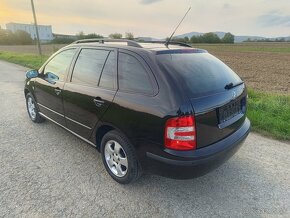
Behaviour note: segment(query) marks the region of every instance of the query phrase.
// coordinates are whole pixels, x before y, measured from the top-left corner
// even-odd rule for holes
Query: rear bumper
[[[214,169],[218,167],[236,153],[236,152],[241,146],[248,135],[249,134],[251,125],[249,120],[247,118],[241,127],[235,132],[229,136],[222,140],[216,143],[206,147],[198,149],[194,151],[177,151],[165,150],[159,154],[155,154],[150,152],[146,152],[146,167],[145,171],[155,174],[167,177],[178,179],[187,179],[196,177],[201,176]]]

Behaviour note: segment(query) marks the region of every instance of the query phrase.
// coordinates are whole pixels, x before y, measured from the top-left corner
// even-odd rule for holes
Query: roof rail
[[[192,47],[192,46],[186,43],[174,41],[171,41],[167,43],[170,45],[177,45],[187,47]],[[141,42],[140,40],[140,43],[160,43],[165,45],[166,41],[147,41]]]
[[[139,47],[137,48],[142,48],[142,46],[137,42],[132,40],[122,39],[115,39],[99,38],[91,38],[93,39],[88,39],[78,40],[72,43],[73,44],[88,43],[99,42],[100,44],[104,44],[106,42],[126,42],[128,46]]]

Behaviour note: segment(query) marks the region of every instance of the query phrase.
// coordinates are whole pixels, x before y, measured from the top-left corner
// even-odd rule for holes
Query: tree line
[[[9,30],[3,29],[0,28],[0,45],[29,45],[34,44],[37,42],[31,38],[30,34],[26,32],[21,30],[17,30],[16,32],[13,32]],[[74,38],[60,37],[56,37],[49,43],[58,44],[67,44],[71,43],[76,40],[88,39],[97,38],[105,38],[105,37],[99,34],[93,33],[88,34],[84,34],[84,32],[78,32]],[[123,38],[123,34],[119,33],[113,33],[109,35],[109,38],[115,39],[119,39]],[[124,38],[132,40],[134,39],[134,34],[130,32],[126,32],[124,36]]]
[[[56,38],[51,41],[52,44],[66,44],[71,43],[76,40],[92,39],[97,38],[101,38],[99,39],[106,38],[102,35],[94,33],[84,34],[84,32],[80,31],[82,32],[77,33],[75,39],[69,38],[62,37],[64,38],[58,37]],[[119,33],[112,33],[111,35],[110,33],[108,37],[114,39],[121,39],[123,38],[123,34]],[[134,34],[130,32],[126,32],[124,36],[125,40],[126,39],[134,40]]]
[[[192,36],[191,38],[187,37],[181,38],[173,38],[173,41],[176,41],[186,43],[234,43],[235,36],[229,32],[224,35],[224,37],[220,38],[217,34],[210,32],[202,35],[196,36]]]

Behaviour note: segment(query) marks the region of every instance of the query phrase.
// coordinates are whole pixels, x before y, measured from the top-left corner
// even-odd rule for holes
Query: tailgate
[[[197,98],[192,98],[191,103],[194,109],[195,113],[196,122],[197,144],[197,148],[205,147],[218,141],[221,140],[234,132],[239,129],[246,117],[246,97],[247,93],[244,85],[242,85],[229,90],[227,90],[224,92],[213,95]]]

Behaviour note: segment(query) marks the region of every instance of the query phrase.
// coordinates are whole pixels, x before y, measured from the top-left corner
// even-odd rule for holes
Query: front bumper
[[[236,153],[236,152],[241,146],[248,135],[250,131],[251,126],[250,122],[247,118],[241,127],[236,131],[232,134],[220,141],[216,143],[209,146],[192,151],[175,151],[165,150],[165,155],[155,154],[150,152],[146,152],[146,172],[148,172],[159,175],[171,178],[180,179],[188,179],[201,176],[218,167]]]

